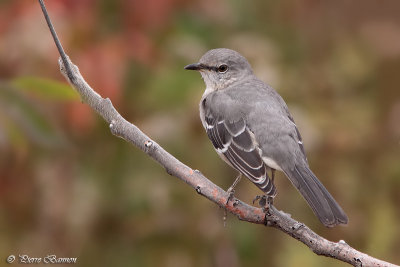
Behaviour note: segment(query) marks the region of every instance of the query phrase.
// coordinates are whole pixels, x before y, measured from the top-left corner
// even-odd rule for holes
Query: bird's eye
[[[217,69],[219,73],[224,73],[228,70],[228,66],[225,64],[221,64]]]

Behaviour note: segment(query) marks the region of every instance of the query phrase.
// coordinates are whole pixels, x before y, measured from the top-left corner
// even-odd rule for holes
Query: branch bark
[[[303,243],[311,249],[315,254],[330,257],[350,264],[354,266],[393,267],[399,266],[374,258],[353,248],[342,240],[338,242],[332,242],[318,235],[305,225],[291,218],[290,215],[278,210],[272,205],[266,213],[262,209],[251,206],[235,198],[227,204],[228,193],[213,183],[203,175],[198,170],[194,170],[181,162],[165,150],[158,144],[144,133],[137,127],[123,118],[114,107],[109,99],[102,97],[88,85],[80,73],[78,67],[73,64],[65,53],[57,36],[51,22],[45,7],[43,0],[39,0],[44,15],[56,45],[60,54],[59,63],[61,72],[71,85],[80,95],[83,101],[98,113],[109,125],[112,134],[119,137],[136,146],[157,162],[164,167],[167,173],[178,178],[186,183],[194,189],[199,194],[235,215],[241,220],[252,223],[261,224],[278,229]]]

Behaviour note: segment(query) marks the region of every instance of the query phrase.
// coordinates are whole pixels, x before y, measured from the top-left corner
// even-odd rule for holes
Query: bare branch
[[[290,215],[278,210],[273,206],[265,213],[262,209],[251,206],[235,198],[227,204],[228,193],[213,183],[197,170],[194,170],[184,164],[170,154],[133,124],[124,119],[117,111],[108,98],[103,98],[88,85],[80,73],[78,67],[73,64],[63,50],[60,42],[53,27],[44,5],[43,0],[39,0],[42,10],[61,56],[59,62],[61,72],[67,80],[75,89],[80,95],[83,101],[96,111],[109,125],[112,134],[119,137],[136,146],[165,168],[167,173],[178,178],[186,183],[193,188],[196,192],[237,216],[240,220],[258,224],[262,224],[276,228],[300,241],[310,248],[315,254],[334,258],[350,264],[354,266],[399,267],[399,266],[379,260],[356,250],[343,241],[335,242],[329,241],[315,233],[305,225],[291,218]]]

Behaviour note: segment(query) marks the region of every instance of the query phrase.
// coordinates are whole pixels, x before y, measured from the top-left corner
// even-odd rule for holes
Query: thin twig
[[[251,206],[235,198],[226,205],[229,194],[209,180],[198,171],[192,169],[181,162],[170,154],[154,141],[142,132],[139,128],[125,120],[117,111],[108,98],[103,98],[90,87],[83,78],[79,71],[78,67],[72,64],[68,57],[64,52],[55,32],[44,5],[43,0],[39,0],[42,10],[61,56],[59,63],[61,72],[67,80],[76,90],[81,95],[82,99],[103,117],[109,124],[111,132],[115,135],[124,139],[128,142],[135,145],[166,169],[167,173],[180,179],[189,185],[199,194],[203,196],[237,216],[241,220],[253,223],[260,224],[276,228],[300,241],[310,248],[314,253],[343,261],[356,266],[394,267],[398,266],[372,257],[356,250],[342,240],[338,242],[331,242],[318,235],[305,225],[293,219],[288,215],[272,206],[266,214],[262,209]]]
[[[48,26],[54,41],[56,45],[63,62],[65,65],[68,76],[68,77],[71,81],[73,78],[71,67],[67,63],[67,56],[64,50],[55,30],[53,26],[50,18],[47,11],[43,0],[39,0],[39,3],[41,7],[43,13]]]

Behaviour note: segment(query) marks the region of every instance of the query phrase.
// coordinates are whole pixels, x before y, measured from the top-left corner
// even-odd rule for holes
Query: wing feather
[[[288,117],[290,121],[294,124],[297,137],[298,141],[298,144],[303,155],[306,161],[307,161],[307,157],[305,151],[303,143],[302,138],[293,118],[290,114]]]
[[[213,143],[215,149],[236,169],[247,177],[262,190],[267,193],[275,192],[275,188],[273,184],[270,180],[267,173],[268,166],[264,162],[261,156],[258,146],[253,138],[250,130],[247,126],[245,121],[241,119],[235,122],[229,122],[225,120],[220,120],[210,116],[205,117],[207,135]]]

